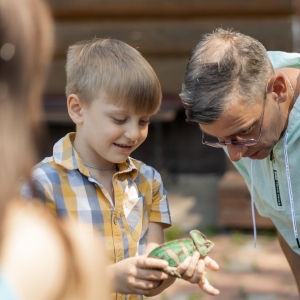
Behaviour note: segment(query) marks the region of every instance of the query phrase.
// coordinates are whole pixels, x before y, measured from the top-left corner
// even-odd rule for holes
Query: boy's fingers
[[[149,257],[141,257],[141,258],[137,263],[137,267],[142,268],[156,268],[160,269],[164,268],[168,266],[168,262],[162,259],[153,258]]]
[[[152,289],[157,287],[158,286],[158,282],[157,284],[154,282],[140,281],[136,283],[135,286],[131,292],[131,293],[143,295],[148,295]]]
[[[219,269],[219,265],[215,262],[217,261],[215,261],[208,256],[207,256],[203,259],[205,263],[205,266],[211,270],[217,270]]]
[[[186,258],[182,263],[177,266],[177,272],[182,275],[183,274],[186,272],[190,264],[192,258],[190,256]]]
[[[204,274],[205,270],[205,264],[204,260],[200,259],[198,263],[197,270],[199,275],[200,274]]]
[[[136,277],[143,280],[157,281],[164,280],[169,278],[169,275],[163,272],[158,270],[146,269],[138,269]]]
[[[201,281],[200,279],[199,285],[203,291],[207,293],[207,294],[214,295],[219,295],[220,293],[220,291],[212,286],[211,286],[209,282],[204,275]]]
[[[197,269],[197,266],[200,256],[199,252],[194,252],[192,257],[187,261],[188,265],[188,266],[182,277],[185,279],[189,279],[193,277],[196,269]]]

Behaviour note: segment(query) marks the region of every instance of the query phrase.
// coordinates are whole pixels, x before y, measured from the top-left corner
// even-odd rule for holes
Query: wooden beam
[[[239,15],[282,15],[293,14],[295,10],[294,0],[184,0],[129,0],[47,0],[51,7],[56,18],[88,18],[93,17],[95,18],[102,17],[106,18],[111,17],[169,17],[190,17],[194,16]]]
[[[162,87],[163,93],[167,95],[178,95],[181,90],[182,79],[184,74],[187,62],[188,57],[184,58],[149,58],[148,60],[156,72],[161,83]],[[65,60],[55,60],[52,64],[46,86],[45,94],[49,96],[55,96],[64,95],[66,80],[65,69]]]
[[[228,228],[236,228],[251,229],[253,228],[251,206],[251,199],[249,191],[245,182],[243,178],[237,170],[230,170],[225,173],[222,177],[219,183],[218,190],[218,221],[219,225]],[[271,229],[275,228],[273,223],[269,218],[265,218],[259,215],[255,208],[256,222],[256,227],[259,229]]]
[[[119,39],[129,44],[138,49],[145,55],[166,55],[170,56],[175,55],[188,55],[195,46],[202,35],[211,32],[218,27],[231,28],[254,37],[263,43],[268,50],[272,50],[293,51],[292,18],[288,17],[276,18],[216,19],[193,19],[184,21],[166,20],[151,20],[129,21],[124,20],[112,21],[65,21],[57,22],[56,27],[56,56],[65,56],[68,46],[78,41],[95,38],[95,37],[102,38],[106,37]]]

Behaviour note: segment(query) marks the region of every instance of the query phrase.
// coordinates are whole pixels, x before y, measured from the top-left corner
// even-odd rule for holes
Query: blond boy
[[[166,192],[160,175],[156,170],[140,161],[134,159],[129,155],[144,142],[147,136],[150,117],[157,112],[160,107],[162,97],[160,84],[154,71],[138,51],[121,41],[110,39],[95,39],[72,45],[68,50],[66,67],[67,79],[66,93],[69,116],[76,125],[76,133],[70,133],[55,144],[52,158],[46,158],[37,165],[33,173],[33,179],[39,195],[53,212],[61,217],[67,216],[76,220],[81,224],[89,224],[95,230],[101,232],[110,264],[107,268],[107,276],[111,276],[115,284],[113,299],[142,299],[142,295],[154,296],[173,283],[175,279],[158,270],[167,266],[165,261],[147,258],[146,254],[164,241],[163,229],[171,225],[171,221]],[[217,270],[217,264],[208,257],[201,261],[196,253],[192,258],[187,259],[178,269],[184,279],[198,283],[206,293],[215,294],[219,293],[206,281],[200,282],[205,266]]]

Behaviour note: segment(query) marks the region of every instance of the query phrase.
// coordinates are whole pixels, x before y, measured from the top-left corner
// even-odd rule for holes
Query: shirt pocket
[[[138,242],[140,238],[142,233],[143,224],[144,202],[144,197],[136,197],[134,198],[129,198],[124,200],[123,203],[123,207],[127,228],[127,229],[130,233],[134,241]]]

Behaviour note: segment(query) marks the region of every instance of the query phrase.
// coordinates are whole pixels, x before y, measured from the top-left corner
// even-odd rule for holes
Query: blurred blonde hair
[[[136,49],[121,41],[113,39],[94,39],[89,41],[81,41],[69,47],[67,55],[66,73],[67,75],[66,94],[67,98],[70,94],[76,94],[83,102],[87,104],[96,99],[104,99],[109,102],[119,106],[123,106],[137,113],[146,114],[153,114],[157,112],[160,107],[162,95],[160,83],[153,69],[141,54]]]
[[[36,159],[36,141],[39,136],[39,132],[41,116],[41,101],[42,91],[46,75],[46,68],[49,64],[53,49],[53,22],[48,8],[43,2],[36,0],[21,1],[17,0],[0,0],[0,146],[0,206],[11,196],[17,178],[27,176]]]
[[[40,137],[41,119],[41,98],[47,70],[53,51],[53,22],[48,8],[42,0],[0,0],[0,167],[0,213],[6,212],[0,218],[0,269],[6,283],[12,288],[12,292],[20,299],[29,300],[36,299],[53,300],[57,299],[72,300],[85,300],[108,299],[109,295],[109,285],[103,273],[105,266],[105,255],[99,242],[100,238],[94,239],[78,229],[78,225],[63,220],[59,220],[52,215],[43,204],[33,199],[29,202],[21,201],[19,197],[12,197],[16,190],[15,186],[19,177],[29,177],[30,170],[34,164],[37,156],[36,145]]]

